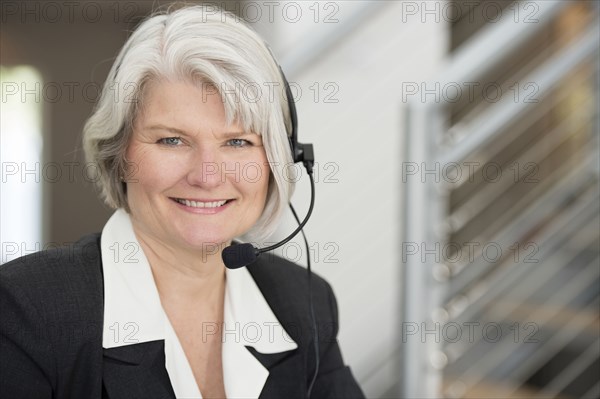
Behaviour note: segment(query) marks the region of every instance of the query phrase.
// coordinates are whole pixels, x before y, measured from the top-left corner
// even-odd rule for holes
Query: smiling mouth
[[[186,206],[196,208],[217,208],[222,206],[232,201],[233,200],[224,200],[204,202],[202,201],[196,201],[178,198],[170,198],[174,201]]]

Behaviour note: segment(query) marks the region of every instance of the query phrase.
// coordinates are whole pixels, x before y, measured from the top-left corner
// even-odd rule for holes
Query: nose
[[[216,187],[223,183],[221,171],[222,169],[222,160],[217,149],[206,147],[200,147],[195,149],[190,157],[188,168],[187,179],[188,184],[208,189]]]

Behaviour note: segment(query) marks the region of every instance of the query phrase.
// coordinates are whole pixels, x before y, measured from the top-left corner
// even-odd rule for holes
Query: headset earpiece
[[[280,72],[285,86],[286,98],[288,103],[291,125],[291,131],[288,135],[292,157],[294,163],[302,162],[309,173],[312,173],[312,169],[314,162],[314,152],[312,144],[302,144],[297,141],[297,134],[298,128],[297,115],[295,103],[290,86],[281,67],[279,65]]]

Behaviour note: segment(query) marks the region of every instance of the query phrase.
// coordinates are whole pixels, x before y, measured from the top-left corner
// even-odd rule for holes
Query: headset
[[[273,250],[287,243],[301,231],[305,243],[307,256],[308,290],[310,317],[313,329],[315,356],[315,370],[307,390],[307,398],[309,398],[317,376],[319,367],[319,346],[317,325],[312,300],[312,276],[309,246],[308,241],[304,233],[303,228],[312,214],[315,197],[315,185],[313,176],[314,152],[312,144],[299,143],[297,137],[297,115],[295,103],[290,86],[281,67],[276,61],[284,84],[288,104],[291,124],[291,131],[288,135],[293,162],[298,163],[302,162],[310,179],[311,187],[311,200],[307,214],[301,223],[294,208],[290,202],[289,206],[298,226],[288,237],[273,245],[263,248],[257,248],[249,243],[234,244],[225,248],[222,252],[222,258],[226,267],[230,269],[234,269],[246,266],[254,262],[261,253]],[[271,54],[274,61],[276,58]]]

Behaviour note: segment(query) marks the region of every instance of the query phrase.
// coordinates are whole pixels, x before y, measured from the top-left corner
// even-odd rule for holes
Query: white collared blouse
[[[158,292],[149,263],[134,233],[129,215],[120,208],[112,216],[103,229],[101,239],[101,251],[103,267],[104,291],[103,348],[111,348],[164,339],[166,367],[176,398],[202,398],[188,361],[176,334],[162,307]],[[282,327],[247,269],[241,268],[234,270],[226,269],[226,282],[224,312],[224,324],[222,330],[222,360],[226,397],[259,397],[269,374],[268,370],[249,352],[246,345],[261,353],[270,354],[296,349],[297,345]],[[209,334],[215,330],[207,325],[207,329],[202,329],[203,333]]]

